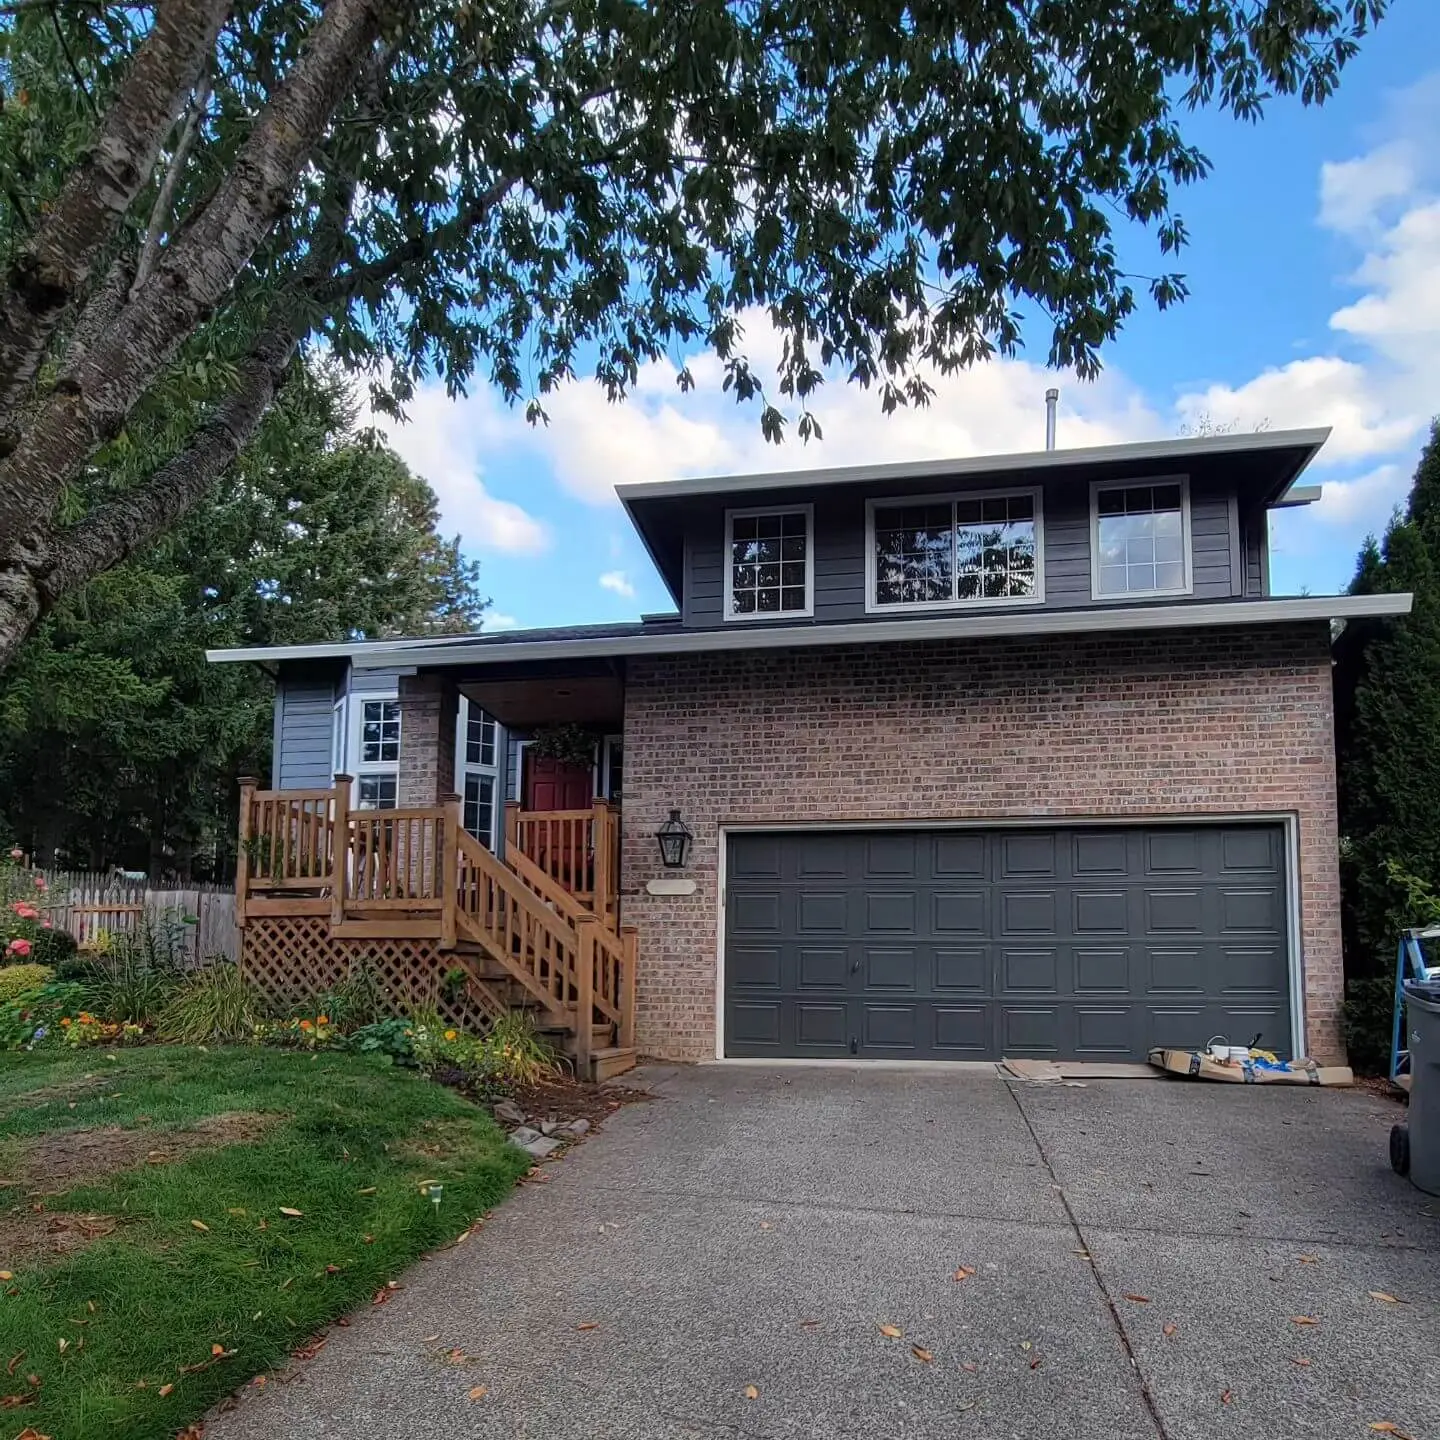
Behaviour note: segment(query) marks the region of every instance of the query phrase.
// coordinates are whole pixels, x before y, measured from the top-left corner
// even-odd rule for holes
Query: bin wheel
[[[1407,1124],[1396,1124],[1391,1127],[1389,1144],[1390,1152],[1390,1161],[1394,1171],[1403,1176],[1408,1175],[1410,1168],[1410,1144]]]

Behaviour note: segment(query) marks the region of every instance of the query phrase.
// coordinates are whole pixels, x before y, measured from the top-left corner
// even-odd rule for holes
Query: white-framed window
[[[1099,599],[1181,595],[1191,593],[1191,531],[1188,481],[1183,477],[1165,477],[1137,482],[1095,482],[1091,487],[1092,598]]]
[[[494,718],[462,695],[457,720],[457,784],[462,800],[462,823],[465,829],[489,848],[494,850],[502,805],[501,769],[504,759],[503,732]]]
[[[768,619],[803,618],[813,616],[813,508],[810,504],[726,511],[724,618],[736,621]]]
[[[1037,488],[868,501],[866,509],[867,609],[871,611],[1038,603],[1044,599],[1042,494]]]
[[[398,778],[400,754],[401,707],[397,696],[375,696],[362,694],[353,697],[351,702],[355,728],[352,753],[355,758],[355,806],[364,809],[395,808],[398,802]]]

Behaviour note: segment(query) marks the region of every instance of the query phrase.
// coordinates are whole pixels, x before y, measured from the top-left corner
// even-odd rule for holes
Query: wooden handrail
[[[613,932],[619,924],[619,807],[598,798],[587,810],[522,811],[513,801],[506,806],[506,856],[519,851],[602,920]]]

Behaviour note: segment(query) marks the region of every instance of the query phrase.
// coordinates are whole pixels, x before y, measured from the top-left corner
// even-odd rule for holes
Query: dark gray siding
[[[1241,516],[1241,536],[1244,565],[1244,593],[1248,596],[1263,596],[1269,594],[1268,539],[1268,512],[1261,511]]]
[[[336,689],[332,678],[301,674],[281,676],[276,692],[275,751],[272,768],[272,782],[278,789],[326,788],[332,784],[332,748]]]
[[[352,694],[398,694],[400,670],[396,669],[357,669],[352,670],[349,687]]]
[[[878,495],[799,490],[766,496],[766,505],[812,504],[814,508],[814,619],[816,623],[857,619],[865,615],[865,571],[866,501]],[[1095,603],[1091,597],[1090,485],[1060,482],[1043,487],[1045,609],[1068,608]],[[1236,550],[1231,490],[1210,485],[1191,484],[1192,592],[1196,599],[1228,598],[1236,592],[1233,559]],[[723,622],[725,501],[718,498],[695,503],[687,529],[683,618],[686,625],[705,626]],[[955,493],[953,483],[910,489],[906,494]],[[973,488],[995,489],[993,482]]]

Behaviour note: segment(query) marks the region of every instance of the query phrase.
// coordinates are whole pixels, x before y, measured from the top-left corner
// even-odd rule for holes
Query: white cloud
[[[1319,221],[1323,226],[1341,233],[1362,234],[1376,224],[1381,214],[1393,202],[1404,198],[1412,192],[1416,182],[1415,156],[1409,144],[1391,142],[1352,160],[1323,163],[1321,170]]]
[[[1235,421],[1242,431],[1266,425],[1272,429],[1329,425],[1333,431],[1320,457],[1323,463],[1334,464],[1391,452],[1414,436],[1421,422],[1415,414],[1394,414],[1387,396],[1381,392],[1371,372],[1362,364],[1332,356],[1302,359],[1268,370],[1239,386],[1218,383],[1181,395],[1176,407],[1187,424],[1194,425],[1203,414],[1224,425]]]
[[[481,439],[494,432],[493,400],[483,392],[454,403],[448,399],[441,384],[420,387],[407,408],[407,423],[398,423],[386,416],[369,414],[366,421],[386,435],[387,443],[433,488],[439,503],[442,532],[459,532],[467,544],[476,548],[521,554],[536,554],[548,548],[550,537],[543,523],[516,504],[490,494],[482,480],[483,469],[477,451]]]
[[[634,586],[624,571],[616,570],[600,574],[598,581],[600,587],[628,599],[634,599],[636,592]]]
[[[502,631],[518,628],[519,622],[515,616],[487,610],[484,615],[482,629],[490,631]]]
[[[1369,249],[1354,278],[1371,288],[1359,300],[1331,315],[1332,328],[1360,338],[1401,367],[1424,370],[1427,384],[1430,380],[1435,343],[1440,334],[1440,199],[1408,209]]]
[[[1360,530],[1379,528],[1394,508],[1405,500],[1410,484],[1410,475],[1406,468],[1397,463],[1382,465],[1353,478],[1324,481],[1321,499],[1304,512],[1315,519]]]

